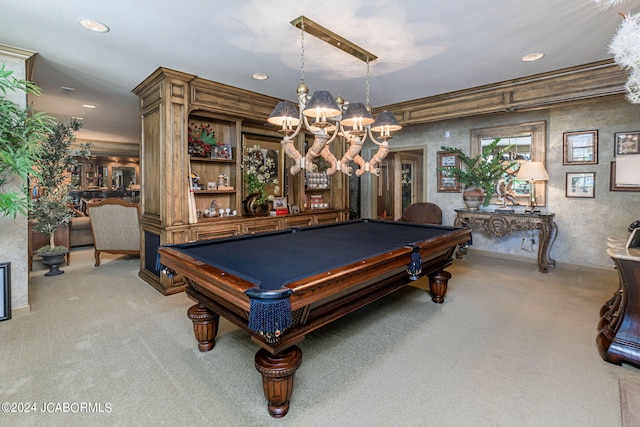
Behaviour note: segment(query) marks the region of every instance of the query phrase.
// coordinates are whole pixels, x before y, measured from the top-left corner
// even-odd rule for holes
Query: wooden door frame
[[[387,157],[383,162],[393,163],[393,218],[396,220],[402,216],[402,198],[401,175],[402,173],[401,164],[409,162],[415,165],[413,194],[416,196],[414,202],[425,201],[426,176],[424,166],[427,160],[424,159],[425,149],[412,147],[411,149],[398,149],[391,151]],[[379,191],[379,178],[374,177],[372,184],[372,194],[377,195]],[[374,215],[378,212],[377,197],[374,196],[372,204],[372,211]]]

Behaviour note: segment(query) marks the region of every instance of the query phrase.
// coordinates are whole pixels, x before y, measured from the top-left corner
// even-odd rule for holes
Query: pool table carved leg
[[[196,304],[188,309],[188,317],[192,320],[193,324],[195,337],[198,342],[198,349],[202,352],[209,352],[215,345],[215,338],[218,331],[219,319],[219,315],[200,304]]]
[[[430,291],[432,296],[432,301],[435,303],[443,303],[446,292],[447,292],[448,282],[452,275],[448,272],[444,270],[441,270],[428,276],[429,280]]]
[[[302,360],[302,352],[297,346],[293,346],[275,355],[270,353],[264,349],[260,349],[255,356],[255,366],[257,370],[263,377],[263,388],[265,396],[268,402],[268,410],[271,416],[275,418],[281,418],[285,416],[289,409],[289,402],[292,392],[294,374],[301,364]]]

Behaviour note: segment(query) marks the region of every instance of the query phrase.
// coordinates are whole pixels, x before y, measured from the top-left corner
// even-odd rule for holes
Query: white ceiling
[[[224,0],[108,0],[0,0],[0,43],[38,52],[33,79],[43,90],[43,95],[32,100],[36,110],[45,111],[61,120],[76,116],[84,117],[86,123],[77,136],[82,139],[137,143],[139,139],[138,98],[130,91],[160,66],[195,74],[201,77],[283,99],[296,100],[295,90],[300,80],[300,31],[289,23],[295,18],[304,15],[378,56],[378,60],[371,63],[370,95],[372,107],[381,106],[611,58],[606,48],[622,19],[617,13],[640,12],[640,0],[629,0],[605,11],[591,0],[366,0]],[[312,37],[305,38],[305,81],[312,91],[321,88],[354,101],[364,101],[366,64]],[[89,32],[78,24],[80,18],[91,18],[110,26],[110,32],[102,34]],[[534,63],[521,62],[521,56],[531,52],[544,52],[546,57]],[[269,80],[257,81],[250,76],[257,72],[269,74]],[[87,110],[80,105],[87,103],[97,105],[96,110]],[[76,88],[72,94],[64,94],[62,87]]]

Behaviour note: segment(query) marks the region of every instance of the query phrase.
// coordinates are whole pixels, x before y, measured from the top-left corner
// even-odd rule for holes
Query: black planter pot
[[[59,265],[65,262],[65,255],[69,252],[68,251],[64,252],[58,252],[54,254],[49,254],[45,253],[43,254],[39,254],[42,258],[42,263],[49,267],[49,271],[43,275],[48,276],[54,276],[59,275],[64,273],[64,271],[59,269]]]

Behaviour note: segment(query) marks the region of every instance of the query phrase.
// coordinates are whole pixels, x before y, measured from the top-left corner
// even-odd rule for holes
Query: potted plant
[[[513,145],[508,146],[497,150],[496,148],[501,138],[496,138],[489,144],[483,147],[481,152],[473,157],[468,156],[458,148],[444,147],[443,145],[440,149],[456,153],[459,157],[465,168],[451,167],[439,167],[438,170],[447,171],[456,177],[461,183],[465,185],[463,196],[465,203],[469,209],[476,209],[481,205],[488,206],[495,191],[495,185],[511,167],[518,163],[511,160],[510,156],[504,156],[512,149]]]
[[[71,153],[70,146],[75,140],[75,133],[83,124],[74,118],[67,123],[56,123],[43,141],[41,154],[35,167],[32,182],[38,193],[38,197],[33,201],[29,215],[30,220],[34,222],[34,230],[49,236],[49,244],[37,250],[37,254],[43,258],[43,264],[50,266],[50,271],[44,275],[55,275],[64,273],[57,268],[70,248],[55,245],[54,235],[57,228],[69,222],[72,216],[72,211],[69,206],[70,199],[69,195],[70,175],[67,171],[78,164]],[[91,144],[83,144],[80,151],[82,155],[86,157]]]
[[[4,63],[0,67],[0,212],[0,216],[10,216],[14,218],[18,215],[27,215],[30,207],[30,198],[27,183],[29,175],[33,174],[33,167],[38,161],[41,151],[41,143],[45,136],[50,130],[53,123],[51,118],[43,113],[33,113],[30,106],[23,107],[6,98],[8,92],[22,92],[36,95],[40,94],[40,89],[30,82],[16,79],[13,75],[13,71],[6,70]]]

